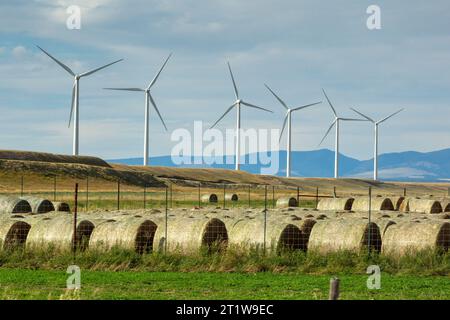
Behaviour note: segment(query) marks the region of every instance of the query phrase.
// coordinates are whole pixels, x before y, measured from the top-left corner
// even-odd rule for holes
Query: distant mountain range
[[[384,154],[379,156],[379,178],[387,181],[419,181],[423,182],[444,181],[450,181],[450,149],[442,150],[424,153],[411,151],[405,152]],[[327,149],[310,151],[292,151],[292,164],[291,175],[301,177],[332,177],[334,170],[334,152]],[[149,159],[152,166],[173,166],[190,168],[199,167],[234,169],[234,160],[233,156],[212,158],[205,158],[203,164],[200,157],[185,157],[190,162],[182,164],[174,164],[170,156],[160,156]],[[340,177],[367,178],[372,177],[373,159],[361,161],[341,154],[340,161]],[[263,170],[269,166],[262,164],[265,158],[272,156],[271,153],[245,155],[246,163],[251,159],[261,159],[257,164],[242,164],[241,169],[255,174],[265,173]],[[279,169],[270,173],[281,176],[285,175],[286,151],[279,151]],[[107,160],[111,163],[118,163],[130,165],[142,165],[142,158],[131,158],[127,159],[121,159]],[[229,164],[224,164],[227,159]]]

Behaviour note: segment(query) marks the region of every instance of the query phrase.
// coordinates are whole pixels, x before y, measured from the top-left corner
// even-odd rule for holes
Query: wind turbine
[[[382,119],[378,121],[376,121],[360,112],[353,108],[351,108],[352,110],[366,119],[374,124],[374,140],[375,138],[374,145],[374,169],[373,178],[374,180],[378,180],[378,125],[382,123],[404,110],[404,108],[401,109]]]
[[[327,95],[324,89],[322,89],[323,92],[333,113],[335,118],[326,132],[323,138],[319,144],[320,146],[334,126],[335,126],[335,159],[334,178],[338,179],[339,175],[339,137],[340,121],[368,121],[364,119],[347,118],[339,117],[335,109]]]
[[[228,67],[233,85],[236,100],[225,112],[211,127],[211,129],[218,123],[235,107],[237,112],[236,129],[236,138],[235,161],[235,170],[239,170],[240,168],[239,158],[240,154],[240,138],[241,116],[241,105],[262,110],[268,112],[273,113],[272,111],[255,105],[251,104],[240,99],[238,91],[233,74],[231,68],[229,61],[228,63]]]
[[[72,121],[72,115],[74,119],[74,123],[73,130],[74,128],[73,139],[73,155],[76,156],[79,154],[79,80],[83,77],[85,77],[123,60],[123,58],[98,68],[79,74],[75,74],[69,67],[58,60],[43,49],[41,47],[37,46],[39,49],[54,61],[70,74],[70,75],[74,77],[74,82],[72,90],[72,95],[71,108],[69,122],[69,128]]]
[[[284,120],[282,128],[280,135],[280,141],[287,122],[287,146],[286,150],[287,154],[286,173],[286,177],[290,177],[291,165],[291,114],[292,112],[307,108],[318,104],[322,103],[322,101],[298,107],[292,108],[288,107],[286,103],[266,84],[265,85],[266,87],[287,111]]]
[[[153,79],[146,88],[103,88],[106,90],[134,91],[141,92],[145,92],[145,116],[144,139],[144,150],[143,165],[146,166],[148,165],[149,151],[149,102],[150,101],[159,117],[166,131],[167,131],[166,125],[155,103],[151,94],[150,90],[155,83],[170,58],[172,54],[172,52],[166,59],[161,67]]]

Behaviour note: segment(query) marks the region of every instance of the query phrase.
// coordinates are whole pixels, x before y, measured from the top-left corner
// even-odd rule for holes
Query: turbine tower
[[[43,49],[41,47],[37,46],[39,49],[54,61],[70,74],[70,75],[74,77],[74,82],[72,90],[72,95],[71,108],[69,122],[69,128],[73,117],[74,123],[73,130],[74,128],[73,137],[73,155],[76,156],[79,154],[79,80],[83,77],[85,77],[123,60],[123,58],[98,68],[79,74],[75,74],[69,67],[58,60]]]
[[[153,86],[170,58],[172,54],[172,52],[166,59],[161,67],[153,79],[146,88],[103,88],[106,90],[115,90],[126,91],[145,92],[145,115],[144,138],[144,144],[143,165],[148,166],[149,152],[149,102],[151,103],[162,123],[166,131],[167,131],[166,125],[155,103],[150,91]]]
[[[374,124],[374,167],[373,178],[375,181],[378,180],[378,126],[392,117],[404,110],[403,108],[382,119],[378,121],[376,121],[360,112],[353,108],[351,108],[352,110],[358,114]]]
[[[240,169],[240,139],[241,117],[241,105],[253,108],[262,110],[268,112],[273,113],[272,111],[255,105],[251,104],[240,99],[238,91],[232,71],[228,61],[228,67],[233,85],[236,100],[225,112],[211,127],[211,129],[218,123],[235,107],[237,112],[236,127],[235,163],[235,171]]]
[[[307,108],[318,104],[322,103],[322,101],[294,108],[288,107],[286,103],[266,84],[265,85],[266,87],[287,111],[284,120],[282,128],[280,135],[280,141],[287,122],[287,145],[286,150],[287,154],[286,173],[286,177],[290,177],[291,167],[291,116],[292,112]]]
[[[340,121],[368,121],[364,119],[348,118],[339,117],[335,109],[327,95],[324,89],[322,89],[323,92],[333,113],[335,119],[334,120],[326,132],[319,145],[323,144],[322,143],[328,135],[334,125],[335,127],[335,159],[334,174],[334,178],[339,178],[339,139]]]

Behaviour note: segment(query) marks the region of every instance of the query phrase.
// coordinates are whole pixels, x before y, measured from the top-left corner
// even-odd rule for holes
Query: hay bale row
[[[39,214],[48,212],[55,211],[55,208],[52,202],[46,199],[44,199],[36,197],[26,196],[27,197],[22,197],[19,199],[26,200],[30,205],[33,213]]]
[[[352,206],[354,201],[354,198],[324,198],[319,201],[317,209],[319,210],[330,211],[330,210],[337,211],[347,210],[348,211],[352,210]]]
[[[392,199],[387,198],[377,197],[372,197],[370,200],[370,204],[369,202],[369,198],[367,197],[359,197],[354,200],[354,201],[351,208],[352,211],[369,211],[370,208],[373,211],[391,211],[395,210],[395,208],[391,200]]]
[[[218,202],[218,198],[217,194],[211,193],[213,194],[205,194],[201,196],[201,202],[204,203],[216,203]],[[239,198],[237,194],[232,193],[229,193],[225,194],[225,200],[228,201],[237,202]]]
[[[450,222],[434,221],[428,221],[426,222],[412,222],[400,223],[392,226],[387,229],[383,238],[382,253],[388,255],[404,255],[427,250],[448,251],[450,247]]]

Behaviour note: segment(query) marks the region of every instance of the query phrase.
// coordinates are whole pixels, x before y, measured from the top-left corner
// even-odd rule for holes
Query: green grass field
[[[161,272],[143,272],[81,271],[81,291],[66,290],[66,280],[69,275],[62,271],[16,269],[1,269],[0,274],[0,299],[7,299],[277,299],[327,299],[330,275],[324,275],[280,274],[267,272],[252,274],[247,273]],[[450,299],[450,277],[427,277],[382,275],[380,289],[369,290],[366,285],[367,275],[339,275],[341,282],[341,299]]]

